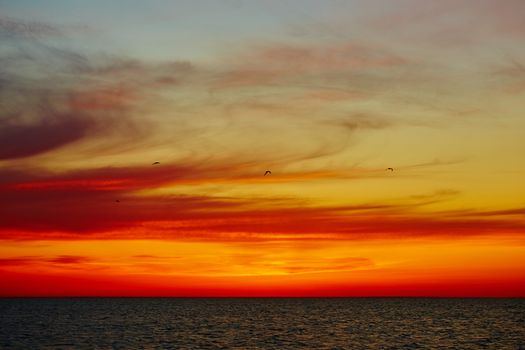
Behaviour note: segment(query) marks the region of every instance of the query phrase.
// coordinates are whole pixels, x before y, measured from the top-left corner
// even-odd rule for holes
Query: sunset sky
[[[525,0],[414,0],[144,1],[18,1],[0,1],[0,296],[102,295],[154,296],[525,296]]]

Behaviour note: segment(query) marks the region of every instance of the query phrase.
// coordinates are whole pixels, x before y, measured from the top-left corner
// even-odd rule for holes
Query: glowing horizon
[[[525,48],[520,44],[525,33],[525,3],[519,0],[481,1],[318,1],[248,2],[243,0],[190,2],[92,2],[89,6],[56,0],[45,5],[22,1],[0,4],[0,280],[0,296],[106,295],[145,296],[525,296],[525,116]]]

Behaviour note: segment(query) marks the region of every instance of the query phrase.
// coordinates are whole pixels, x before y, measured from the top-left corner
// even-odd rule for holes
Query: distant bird
[[[267,170],[264,175],[264,176],[269,175],[271,175],[271,171],[269,170]]]
[[[394,170],[394,169],[390,167],[385,170],[389,170],[393,172]]]
[[[153,163],[151,164],[153,165],[157,165],[161,163],[157,161]]]

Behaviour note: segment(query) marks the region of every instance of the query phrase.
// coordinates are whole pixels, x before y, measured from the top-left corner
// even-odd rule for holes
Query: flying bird
[[[271,171],[269,170],[267,170],[264,175],[264,176],[269,175],[271,175]]]
[[[153,163],[151,164],[153,165],[157,165],[161,163],[157,161]]]
[[[390,167],[385,170],[389,170],[393,172],[394,170],[394,169]]]

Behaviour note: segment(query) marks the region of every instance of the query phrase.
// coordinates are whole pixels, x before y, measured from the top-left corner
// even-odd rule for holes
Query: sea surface
[[[414,298],[2,298],[0,302],[0,349],[7,349],[521,349],[525,350],[525,299],[448,299]]]

